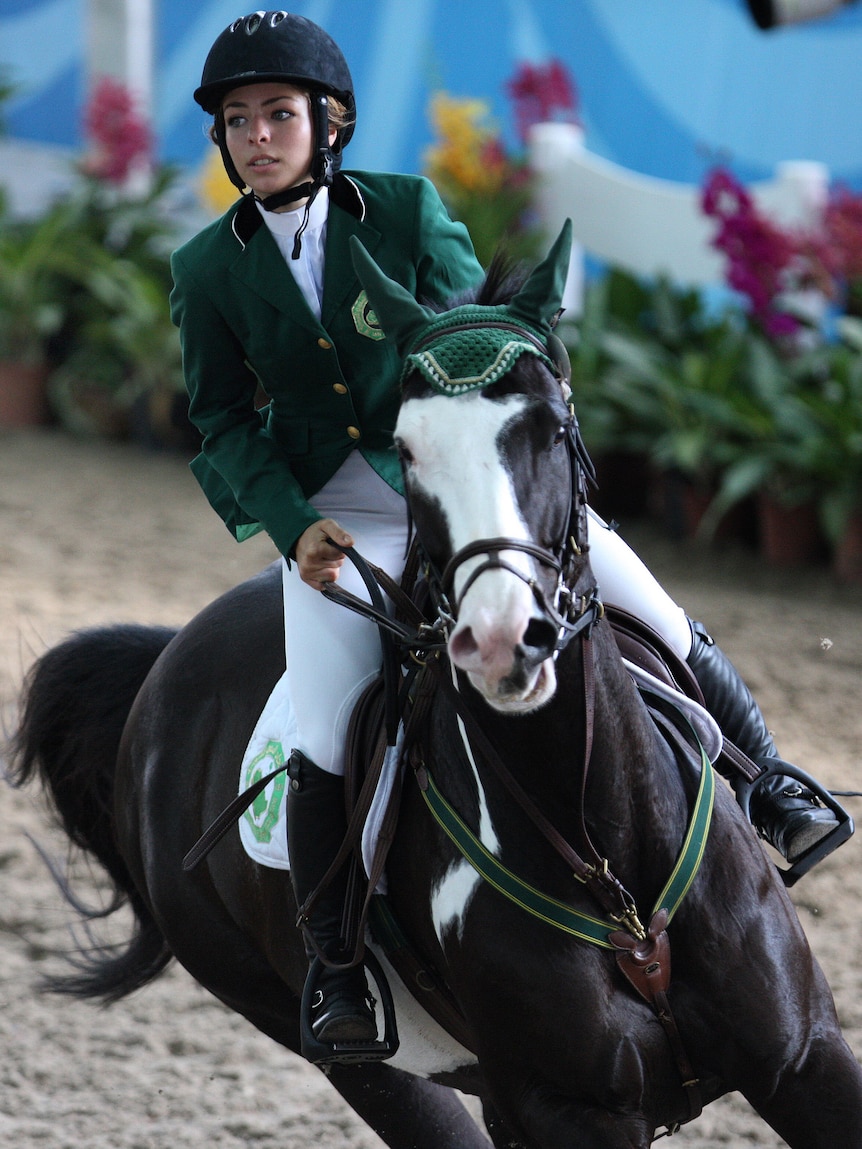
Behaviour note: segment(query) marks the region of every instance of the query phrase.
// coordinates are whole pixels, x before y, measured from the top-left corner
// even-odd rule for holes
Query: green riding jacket
[[[356,234],[383,271],[422,300],[444,303],[452,296],[476,285],[483,275],[464,226],[451,221],[432,183],[420,177],[364,172],[338,173],[330,191],[321,320],[313,315],[252,199],[247,197],[173,254],[172,320],[180,327],[185,377],[190,396],[190,419],[203,435],[202,453],[190,464],[207,497],[238,541],[265,528],[280,552],[289,557],[302,532],[321,517],[307,501],[331,478],[353,449],[358,449],[379,475],[396,490],[402,491],[400,466],[391,442],[399,405],[400,358],[379,327],[351,264],[348,237]],[[270,402],[256,409],[259,383]]]

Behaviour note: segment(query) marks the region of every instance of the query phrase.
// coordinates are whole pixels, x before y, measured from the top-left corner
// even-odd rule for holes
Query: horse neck
[[[539,808],[547,814],[563,834],[580,823],[581,810],[601,849],[616,853],[631,850],[633,831],[645,840],[666,834],[669,816],[665,798],[676,789],[669,780],[675,767],[672,753],[658,733],[621,660],[608,623],[596,626],[588,655],[581,641],[575,639],[558,658],[558,684],[554,699],[533,714],[509,717],[493,712],[465,687],[471,708],[508,769]],[[591,738],[588,745],[585,716],[584,657],[593,660],[594,691]],[[487,782],[490,772],[480,771]]]

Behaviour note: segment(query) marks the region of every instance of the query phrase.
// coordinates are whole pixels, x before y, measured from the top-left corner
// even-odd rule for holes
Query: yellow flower
[[[214,146],[208,155],[202,166],[198,182],[198,193],[202,203],[214,216],[221,215],[237,198],[239,194],[238,190],[230,181],[225,171],[220,152]]]
[[[425,160],[429,176],[442,191],[455,198],[465,193],[480,194],[494,193],[501,188],[505,175],[505,165],[499,162],[500,152],[498,134],[494,128],[485,123],[490,107],[483,101],[472,99],[458,99],[441,92],[433,97],[431,103],[431,121],[440,140],[426,151]]]

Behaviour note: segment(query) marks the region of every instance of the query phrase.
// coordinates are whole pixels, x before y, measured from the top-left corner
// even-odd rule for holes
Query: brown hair
[[[346,106],[333,95],[327,95],[329,125],[335,128],[339,133],[354,122],[354,118],[350,114]]]

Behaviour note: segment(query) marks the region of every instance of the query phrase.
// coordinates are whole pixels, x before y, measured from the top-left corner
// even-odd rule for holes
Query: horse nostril
[[[519,646],[525,653],[533,651],[538,652],[544,658],[549,656],[555,648],[557,639],[557,628],[547,619],[534,618],[529,621]]]
[[[456,665],[476,654],[479,648],[471,628],[469,626],[457,630],[451,637],[449,643],[449,656]]]

